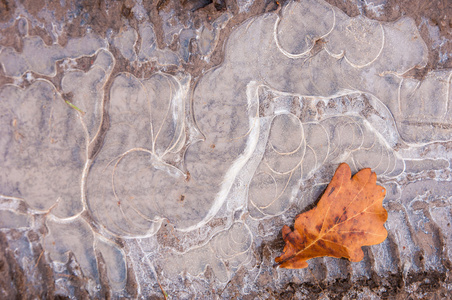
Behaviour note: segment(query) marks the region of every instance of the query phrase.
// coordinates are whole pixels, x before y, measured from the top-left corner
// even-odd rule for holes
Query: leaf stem
[[[66,100],[64,101],[72,108],[76,110],[82,114],[82,115],[86,115],[84,114],[86,113],[72,103],[70,101]]]

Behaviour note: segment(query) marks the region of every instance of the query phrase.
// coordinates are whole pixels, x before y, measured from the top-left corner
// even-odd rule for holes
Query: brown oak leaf
[[[276,263],[282,268],[295,269],[308,267],[307,260],[317,257],[327,256],[339,258],[343,257],[355,262],[361,261],[364,256],[361,247],[378,244],[384,241],[388,235],[384,225],[388,215],[382,204],[386,191],[383,187],[376,184],[376,175],[368,168],[361,170],[352,177],[350,168],[346,163],[342,163],[337,169],[331,181],[316,207],[311,210],[296,216],[293,232],[286,224],[282,229],[282,235],[286,244],[283,250],[283,254],[275,259]]]

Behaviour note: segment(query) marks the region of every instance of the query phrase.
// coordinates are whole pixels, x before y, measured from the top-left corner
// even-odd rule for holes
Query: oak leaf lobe
[[[279,267],[293,269],[308,267],[307,260],[317,257],[327,256],[339,258],[343,257],[355,262],[361,261],[364,256],[361,247],[378,244],[384,241],[388,235],[384,225],[388,215],[382,204],[386,191],[383,187],[376,184],[376,175],[368,168],[361,170],[352,177],[350,168],[346,163],[342,163],[337,169],[332,179],[316,207],[304,213],[297,215],[293,231],[285,224],[282,229],[282,235],[286,244],[283,250],[283,254],[274,260]]]

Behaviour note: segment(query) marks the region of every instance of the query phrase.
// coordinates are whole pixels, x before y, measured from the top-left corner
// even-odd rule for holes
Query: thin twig
[[[35,265],[34,268],[36,268],[39,263],[40,260],[44,252],[45,251],[42,251],[39,256]]]
[[[161,290],[165,300],[167,300],[168,295],[165,291],[160,283],[158,278],[156,278],[157,280],[157,282]]]
[[[320,289],[321,289],[322,293],[324,293],[324,291],[322,287],[320,285],[318,281],[313,273],[309,267],[308,269],[313,277],[314,277],[315,280]]]

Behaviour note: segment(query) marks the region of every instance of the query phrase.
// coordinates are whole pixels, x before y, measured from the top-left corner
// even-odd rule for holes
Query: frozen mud
[[[47,290],[36,288],[40,293],[73,297],[161,297],[163,290],[171,297],[183,299],[196,295],[234,297],[234,291],[244,295],[266,295],[291,285],[328,283],[346,279],[358,285],[376,277],[399,276],[408,289],[414,275],[424,272],[441,278],[441,287],[450,292],[452,195],[451,168],[452,114],[451,69],[429,70],[422,76],[411,76],[412,71],[427,67],[429,51],[414,20],[407,16],[388,23],[358,15],[354,18],[322,0],[304,0],[285,4],[282,9],[249,18],[229,31],[221,63],[195,74],[186,67],[196,52],[201,60],[209,62],[232,15],[227,10],[208,28],[178,22],[170,9],[160,11],[163,21],[163,41],[158,41],[155,25],[139,12],[147,10],[137,0],[133,10],[138,21],[104,36],[89,31],[81,37],[68,38],[64,46],[55,41],[50,44],[28,30],[36,22],[19,4],[17,20],[3,23],[2,28],[17,28],[20,49],[0,40],[1,85],[0,90],[0,241],[7,249],[0,253],[5,261],[14,260],[28,284],[40,286],[45,274],[51,278]],[[390,237],[383,243],[366,249],[366,258],[358,264],[330,258],[313,259],[313,271],[273,269],[272,264],[281,251],[280,230],[283,224],[291,225],[296,214],[314,205],[340,162],[347,162],[354,172],[369,166],[378,175],[379,183],[389,190],[384,204],[390,213],[386,225]],[[253,1],[238,1],[241,13],[253,7]],[[380,294],[367,288],[358,293],[361,298]],[[384,0],[368,7],[378,15]],[[14,292],[2,286],[2,297],[11,298]],[[291,294],[302,298],[301,289]]]

